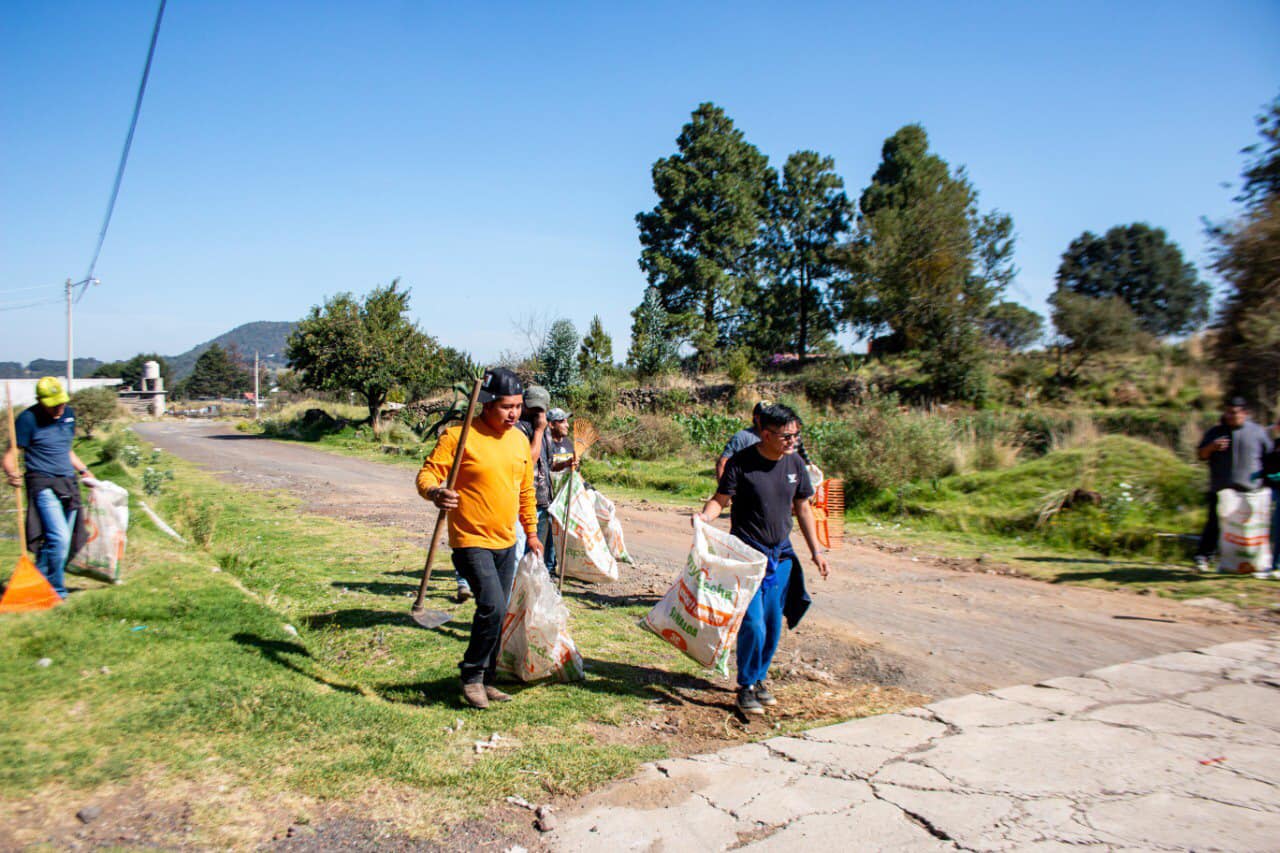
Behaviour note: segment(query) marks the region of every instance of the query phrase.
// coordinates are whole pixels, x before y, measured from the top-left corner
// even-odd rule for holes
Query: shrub
[[[206,550],[211,547],[222,511],[222,505],[212,501],[189,499],[183,497],[173,513],[174,522],[178,530],[199,547]]]
[[[400,446],[412,446],[420,443],[420,439],[417,433],[406,424],[398,420],[392,420],[385,423],[380,439],[382,443]]]
[[[756,371],[753,363],[750,350],[744,347],[738,347],[731,350],[725,359],[724,368],[730,381],[736,389],[740,389],[756,379]]]
[[[656,415],[641,415],[636,418],[635,427],[620,436],[622,455],[639,460],[654,460],[671,457],[679,454],[687,447],[684,429],[670,418]]]
[[[914,480],[937,478],[946,473],[950,462],[952,442],[950,426],[944,419],[924,413],[899,410],[896,397],[889,395],[868,398],[867,403],[843,419],[816,423],[806,428],[806,442],[817,462],[829,476],[842,477],[846,482],[846,493],[854,503],[886,488],[898,488]]]
[[[78,425],[82,428],[84,437],[92,437],[94,428],[121,416],[122,412],[115,391],[108,387],[94,387],[84,389],[71,395],[69,405],[74,409]]]
[[[704,453],[718,454],[732,435],[744,427],[744,423],[741,419],[716,412],[703,411],[673,415],[672,419],[684,429],[690,443]]]
[[[592,380],[570,388],[566,393],[566,401],[570,409],[577,415],[589,415],[597,417],[609,414],[617,405],[617,390],[615,382],[608,376],[597,373]]]

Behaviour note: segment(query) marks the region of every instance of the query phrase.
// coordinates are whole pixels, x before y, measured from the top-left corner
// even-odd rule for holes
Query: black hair
[[[783,404],[775,404],[763,408],[759,414],[761,427],[775,430],[791,423],[803,424],[799,414],[792,408]]]

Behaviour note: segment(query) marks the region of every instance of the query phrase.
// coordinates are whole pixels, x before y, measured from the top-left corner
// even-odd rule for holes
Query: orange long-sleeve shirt
[[[537,538],[537,523],[532,461],[528,439],[516,428],[499,433],[477,417],[473,419],[454,489],[458,494],[459,506],[448,513],[449,545],[454,548],[473,547],[500,549],[511,547],[516,541],[514,526],[518,518],[528,536]],[[445,483],[456,452],[461,425],[446,430],[418,473],[415,483],[419,492],[426,499],[428,490]]]

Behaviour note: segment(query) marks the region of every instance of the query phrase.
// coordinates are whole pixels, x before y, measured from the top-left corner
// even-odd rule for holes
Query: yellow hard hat
[[[39,401],[43,406],[51,408],[64,404],[69,401],[69,396],[58,378],[51,376],[46,376],[39,380],[36,387],[36,395]]]

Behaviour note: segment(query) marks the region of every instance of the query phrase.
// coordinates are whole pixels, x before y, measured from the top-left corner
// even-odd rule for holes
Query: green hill
[[[217,344],[225,349],[234,348],[243,356],[251,358],[254,352],[258,352],[261,360],[269,369],[279,369],[286,366],[285,348],[287,339],[297,325],[293,322],[259,321],[244,324],[181,354],[167,358],[175,381],[181,380],[190,374],[198,357],[212,345]]]

